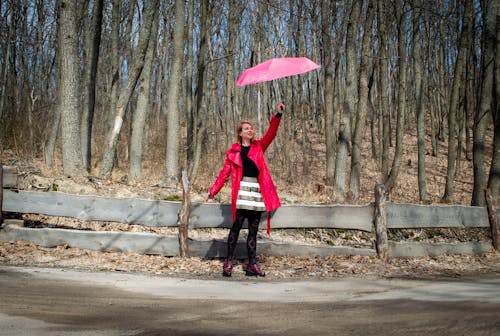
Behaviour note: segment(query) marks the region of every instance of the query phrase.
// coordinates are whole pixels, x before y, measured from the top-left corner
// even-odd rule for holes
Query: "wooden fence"
[[[273,229],[321,228],[355,230],[373,233],[374,247],[360,248],[345,246],[323,246],[277,242],[271,239],[262,239],[258,245],[259,253],[271,255],[290,255],[307,257],[337,255],[377,255],[382,258],[451,254],[482,254],[498,246],[498,212],[491,208],[490,212],[496,214],[490,217],[487,208],[452,205],[429,206],[386,202],[382,185],[378,184],[376,188],[376,200],[373,205],[286,205],[277,210],[272,217]],[[17,176],[14,168],[0,166],[0,187],[0,208],[5,212],[71,217],[87,221],[104,221],[143,225],[153,227],[178,227],[182,202],[67,194],[59,192],[26,191],[17,189]],[[52,247],[63,245],[101,251],[123,251],[170,256],[179,255],[179,240],[177,235],[162,235],[147,233],[95,231],[53,228],[29,228],[19,225],[22,221],[2,220],[0,212],[0,222],[4,222],[0,231],[0,242],[27,241],[45,247]],[[387,229],[417,229],[422,228],[491,228],[492,239],[477,242],[445,243],[398,242],[387,240]],[[231,210],[229,204],[192,203],[189,212],[189,229],[208,228],[228,228],[231,223]],[[189,238],[189,255],[209,258],[226,256],[226,242],[216,239],[200,240]],[[235,257],[243,257],[247,254],[243,242],[238,245]],[[267,218],[262,218],[263,229]]]

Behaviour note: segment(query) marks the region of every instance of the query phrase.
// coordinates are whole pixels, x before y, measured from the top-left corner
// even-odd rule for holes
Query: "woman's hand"
[[[277,113],[281,113],[281,114],[285,112],[285,106],[284,102],[279,102],[277,105]]]
[[[207,197],[207,202],[211,203],[214,202],[214,195],[213,195],[209,193]]]

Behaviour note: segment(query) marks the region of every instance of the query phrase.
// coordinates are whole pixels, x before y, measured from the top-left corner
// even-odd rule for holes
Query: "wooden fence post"
[[[496,210],[494,205],[494,201],[489,188],[485,190],[485,197],[486,201],[489,220],[491,230],[492,242],[493,246],[496,251],[500,250],[500,233],[499,222]]]
[[[178,236],[179,242],[179,251],[181,257],[188,257],[189,255],[188,232],[191,202],[190,197],[190,187],[187,173],[184,169],[182,172],[182,178],[183,198],[182,205],[179,210],[178,217],[178,228],[179,232]]]
[[[3,166],[1,162],[0,163],[0,227],[3,223],[3,211],[2,213],[3,205]]]
[[[381,259],[385,262],[388,260],[388,249],[387,226],[386,199],[385,185],[378,181],[376,182],[375,189],[375,198],[374,217],[374,221],[376,233],[376,248],[378,256]]]

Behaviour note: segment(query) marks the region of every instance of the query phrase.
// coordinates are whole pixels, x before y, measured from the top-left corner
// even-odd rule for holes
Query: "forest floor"
[[[259,255],[258,260],[267,275],[266,280],[283,280],[318,279],[359,276],[417,278],[499,277],[500,273],[500,252],[493,251],[482,255],[446,255],[434,257],[406,258],[393,258],[386,264],[375,257],[353,256],[336,256],[312,258],[282,257]],[[131,253],[89,251],[67,246],[45,248],[24,242],[0,243],[0,264],[29,266],[62,267],[79,269],[160,274],[171,276],[205,278],[221,278],[222,260],[214,259],[169,257]],[[68,193],[153,199],[178,200],[182,194],[180,187],[169,187],[161,184],[161,167],[144,168],[145,179],[138,182],[128,181],[126,170],[115,168],[113,178],[106,180],[96,178],[70,179],[64,177],[60,168],[48,169],[41,159],[22,160],[13,151],[5,150],[1,158],[3,164],[17,166],[20,174],[20,190],[55,190]],[[323,184],[321,159],[311,159],[308,179],[292,184],[283,178],[272,164],[270,168],[283,204],[320,204],[335,203],[331,190]],[[373,247],[374,234],[322,229],[318,230],[272,230],[270,238],[264,233],[259,233],[259,239],[267,239],[308,244],[343,246]],[[405,136],[405,147],[398,182],[388,199],[393,202],[418,204],[417,161],[416,136],[409,131]],[[33,214],[22,216],[28,226],[44,226],[96,230],[151,232],[162,234],[177,234],[177,228],[153,228],[137,225],[93,221],[87,222],[61,217],[50,217]],[[407,240],[438,242],[478,241],[489,238],[489,230],[409,230],[389,232],[391,240]],[[441,144],[437,156],[431,156],[429,147],[426,158],[427,188],[430,204],[440,203],[446,179],[447,147]],[[346,200],[352,204],[368,204],[374,201],[374,188],[379,169],[376,161],[370,158],[369,141],[364,146],[360,197],[356,201]],[[473,182],[472,162],[464,153],[454,183],[454,204],[470,205]],[[212,168],[201,171],[197,182],[192,184],[191,197],[192,202],[204,202],[208,189],[220,167]],[[228,230],[218,229],[190,230],[190,237],[225,239]],[[233,278],[244,278],[244,260],[239,260]],[[217,201],[229,203],[229,190],[226,186],[219,194]],[[240,239],[246,239],[243,230]],[[325,149],[320,148],[318,158]]]

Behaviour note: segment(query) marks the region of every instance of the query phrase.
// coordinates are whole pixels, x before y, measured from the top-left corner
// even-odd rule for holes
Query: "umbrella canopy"
[[[319,65],[305,57],[287,57],[283,58],[273,58],[245,70],[240,76],[236,82],[236,85],[241,86],[263,82],[270,81],[276,79],[305,73],[320,67]]]

